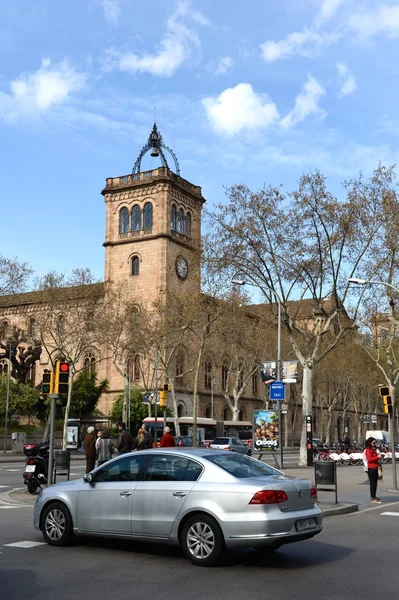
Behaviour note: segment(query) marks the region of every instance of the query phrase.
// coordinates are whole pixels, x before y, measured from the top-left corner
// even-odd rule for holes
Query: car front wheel
[[[181,543],[184,554],[193,564],[201,566],[211,566],[215,564],[221,556],[225,547],[223,536],[219,526],[213,518],[207,515],[198,514],[190,518],[185,524],[183,529]]]
[[[70,515],[69,511],[65,505],[59,502],[52,502],[45,510],[42,517],[41,526],[43,537],[48,544],[54,546],[65,546],[72,543],[75,538],[73,531],[72,519]]]

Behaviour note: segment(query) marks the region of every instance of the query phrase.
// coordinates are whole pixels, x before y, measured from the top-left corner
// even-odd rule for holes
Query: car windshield
[[[218,454],[206,454],[204,457],[229,473],[238,478],[258,477],[263,476],[280,475],[280,472],[259,460],[252,459],[244,455],[233,453],[222,453]]]
[[[228,445],[229,443],[229,438],[216,438],[210,443],[217,445]]]

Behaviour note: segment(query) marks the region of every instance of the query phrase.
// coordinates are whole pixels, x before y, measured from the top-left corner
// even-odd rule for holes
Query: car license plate
[[[316,526],[315,520],[312,518],[308,518],[310,519],[306,519],[298,520],[295,524],[296,530],[298,531],[302,531],[315,528]]]
[[[34,466],[36,465],[28,465],[25,467],[25,471],[29,473],[34,472],[36,467]]]

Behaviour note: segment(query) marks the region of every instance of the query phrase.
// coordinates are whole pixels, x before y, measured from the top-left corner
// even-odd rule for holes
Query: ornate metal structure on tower
[[[151,156],[156,157],[160,157],[163,166],[169,168],[163,149],[167,151],[173,158],[175,165],[175,171],[178,176],[180,176],[180,167],[177,158],[172,149],[166,146],[163,142],[162,136],[158,131],[156,123],[154,123],[153,128],[149,136],[147,143],[143,147],[133,167],[132,174],[136,174],[140,172],[141,168],[141,160],[148,151],[151,150]]]

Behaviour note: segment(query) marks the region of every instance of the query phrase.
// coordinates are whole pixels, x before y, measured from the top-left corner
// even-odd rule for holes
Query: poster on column
[[[254,410],[252,418],[253,438],[253,452],[275,452],[279,450],[279,417],[277,411],[271,410]]]

